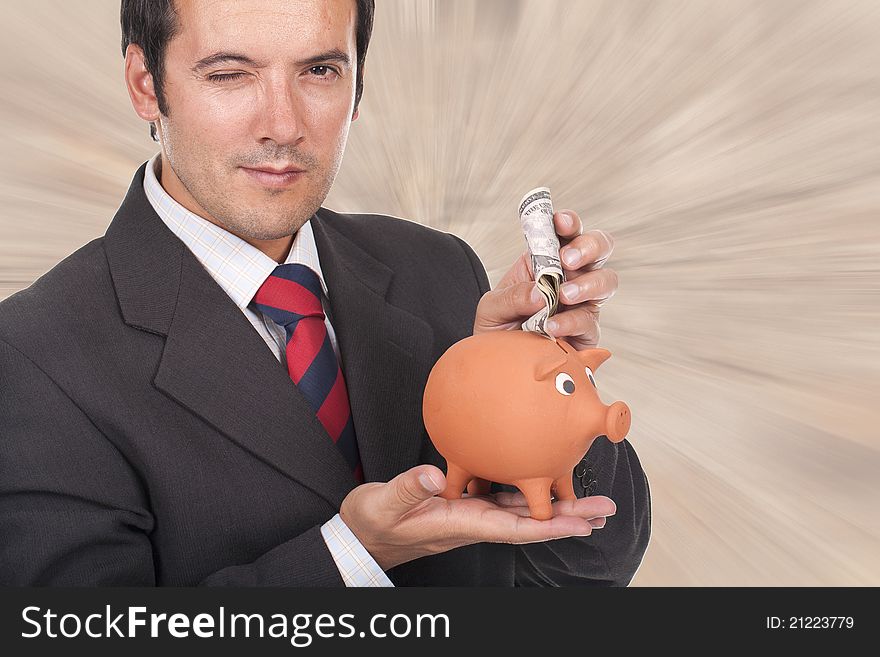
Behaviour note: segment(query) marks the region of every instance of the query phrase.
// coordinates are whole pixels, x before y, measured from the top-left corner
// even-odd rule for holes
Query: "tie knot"
[[[278,324],[286,327],[295,324],[305,317],[317,317],[323,321],[324,315],[321,303],[321,285],[317,274],[304,264],[290,263],[278,266],[259,288],[254,298],[257,308]]]

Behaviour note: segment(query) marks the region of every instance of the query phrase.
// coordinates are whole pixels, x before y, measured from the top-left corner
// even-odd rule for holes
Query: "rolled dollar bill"
[[[553,219],[553,210],[550,190],[545,187],[539,187],[527,193],[519,204],[519,215],[522,229],[529,249],[536,285],[545,299],[545,306],[521,325],[522,330],[537,332],[549,337],[544,327],[546,320],[556,312],[558,306],[560,287],[565,280],[559,254],[560,246]]]

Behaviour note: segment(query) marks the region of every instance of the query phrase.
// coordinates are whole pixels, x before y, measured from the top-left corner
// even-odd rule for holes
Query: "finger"
[[[614,515],[616,511],[616,504],[608,496],[596,495],[576,500],[558,500],[553,503],[554,511],[563,514],[572,514],[579,515],[578,511],[583,509],[598,516]],[[527,508],[527,502],[525,496],[520,491],[512,492],[504,491],[493,494],[497,505],[504,507],[522,507]],[[584,514],[585,518],[590,516]]]
[[[567,516],[580,518],[591,523],[592,527],[604,527],[605,521],[605,516],[585,517],[593,512],[573,513],[575,512],[564,513],[558,512],[554,505],[554,516]],[[520,517],[531,517],[530,509],[526,506],[521,507],[506,507],[503,509]]]
[[[572,511],[576,506],[579,513],[586,513],[590,518],[586,520],[579,516],[563,514],[555,515],[550,520],[538,520],[513,513],[508,509],[497,508],[480,515],[477,524],[472,529],[478,537],[482,535],[484,541],[514,543],[527,543],[571,536],[589,536],[593,529],[589,519],[596,519],[600,516],[613,515],[616,511],[616,504],[607,496],[592,496],[574,501],[566,501],[572,505]]]
[[[552,504],[554,516],[561,515],[573,516],[588,520],[601,520],[616,513],[616,506],[611,499],[603,496],[592,496],[575,500],[559,500]],[[507,511],[522,517],[531,517],[527,504],[502,507]]]
[[[474,534],[480,541],[487,542],[518,544],[537,542],[574,536],[589,536],[593,529],[589,521],[572,516],[555,516],[548,520],[537,520],[533,518],[512,513],[507,510],[498,509],[493,512],[484,514],[479,523],[473,527]]]
[[[589,302],[599,305],[605,302],[615,294],[619,285],[619,278],[615,270],[606,268],[588,272],[566,281],[561,287],[560,299],[564,304],[571,305]]]
[[[531,259],[529,251],[525,250],[518,259],[504,275],[495,287],[497,289],[501,289],[507,287],[512,284],[521,282],[534,281],[534,274],[531,264]]]
[[[583,225],[577,213],[571,210],[563,210],[554,214],[554,226],[557,234],[564,240],[569,240],[577,237],[583,233]]]
[[[514,527],[514,534],[509,542],[519,544],[544,541],[575,536],[588,536],[592,533],[593,528],[589,521],[572,516],[555,516],[549,520],[538,520],[528,517],[518,517]]]
[[[572,270],[581,269],[591,270],[601,268],[613,252],[614,244],[612,236],[600,230],[590,230],[575,238],[560,250],[560,256],[566,269]]]
[[[479,302],[476,315],[475,331],[496,328],[509,328],[522,322],[524,318],[532,315],[545,306],[543,297],[538,291],[534,282],[530,281],[514,284],[485,293]]]
[[[416,506],[440,493],[446,487],[446,480],[441,470],[435,466],[425,465],[415,467],[400,474],[387,483],[384,488],[385,498],[384,510],[396,515],[403,515]]]
[[[612,516],[616,513],[616,503],[606,496],[597,495],[576,499],[578,500],[562,500],[555,502],[553,506],[555,514],[564,515],[574,515],[587,520],[596,519]]]
[[[597,345],[601,334],[597,309],[589,304],[579,305],[556,314],[546,322],[545,329],[553,338],[566,337],[575,337],[587,345]]]

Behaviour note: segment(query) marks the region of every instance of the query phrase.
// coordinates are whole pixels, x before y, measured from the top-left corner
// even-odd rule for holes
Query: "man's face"
[[[175,0],[179,31],[168,44],[165,56],[165,91],[169,116],[160,118],[163,155],[162,184],[184,206],[246,239],[270,240],[292,235],[321,205],[328,193],[340,166],[353,111],[356,69],[356,3],[351,0]]]

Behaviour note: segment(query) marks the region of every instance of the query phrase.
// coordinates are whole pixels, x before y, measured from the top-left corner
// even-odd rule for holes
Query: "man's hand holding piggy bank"
[[[574,398],[579,391],[578,403],[561,406],[555,401],[541,409],[541,390],[525,408],[521,400],[511,399],[506,408],[544,419],[530,426],[544,426],[540,432],[515,435],[514,451],[530,441],[534,444],[525,461],[533,463],[535,452],[564,461],[563,473],[547,472],[543,478],[519,476],[518,481],[526,492],[489,494],[487,474],[466,470],[464,462],[456,463],[456,456],[469,457],[437,446],[450,465],[449,479],[437,468],[428,464],[412,468],[386,483],[369,483],[356,487],[344,500],[339,515],[384,570],[414,559],[482,541],[521,544],[575,536],[586,536],[605,525],[606,519],[617,511],[614,502],[605,496],[576,497],[571,489],[571,471],[596,435],[604,433],[613,441],[622,440],[629,427],[629,411],[621,401],[605,408],[594,389],[595,379],[592,373],[610,354],[595,347],[599,339],[598,308],[617,290],[617,277],[613,270],[603,268],[614,246],[610,236],[598,230],[584,232],[580,218],[572,211],[554,213],[554,224],[562,245],[560,252],[567,282],[562,287],[559,309],[547,327],[557,341],[520,331],[520,323],[543,307],[544,299],[536,290],[528,252],[518,259],[495,288],[484,295],[477,308],[473,336],[456,344],[449,350],[487,334],[511,329],[510,338],[527,341],[543,354],[533,366],[520,363],[520,369],[530,367],[531,386],[551,386],[557,396]],[[507,389],[510,373],[499,373],[480,382],[483,386]],[[592,421],[573,434],[571,430],[588,416],[594,417],[599,410],[602,422]],[[487,419],[495,421],[499,409],[484,409]],[[468,494],[461,495],[464,485],[473,478]],[[567,430],[566,446],[556,445]],[[551,505],[549,495],[551,487],[557,498]]]

